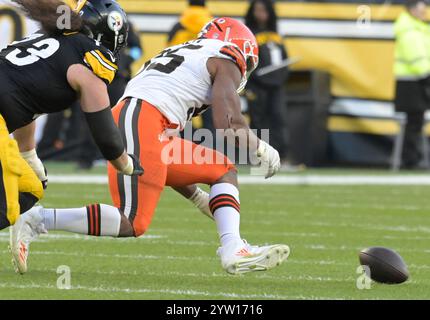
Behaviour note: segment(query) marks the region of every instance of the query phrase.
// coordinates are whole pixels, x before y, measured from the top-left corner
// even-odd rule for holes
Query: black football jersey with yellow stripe
[[[117,69],[115,58],[111,52],[83,34],[78,33],[66,34],[53,37],[40,32],[32,35],[24,40],[13,43],[0,52],[0,113],[6,121],[8,128],[11,132],[29,123],[40,114],[52,113],[64,110],[71,106],[78,98],[77,94],[70,86],[67,80],[67,72],[70,65],[81,64],[89,68],[93,73],[107,84],[111,83],[115,76]]]

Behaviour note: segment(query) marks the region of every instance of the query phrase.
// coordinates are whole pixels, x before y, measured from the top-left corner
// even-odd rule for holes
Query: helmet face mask
[[[242,79],[237,92],[240,94],[245,88],[248,80],[253,71],[258,67],[259,60],[258,53],[258,46],[256,50],[250,41],[243,41],[243,39],[237,39],[243,42],[243,48],[239,47],[235,42],[229,42],[230,44],[236,46],[243,55],[244,59],[246,63],[246,71],[244,75],[242,75]]]
[[[244,42],[244,47],[243,51],[246,59],[247,68],[247,72],[252,73],[258,66],[259,62],[258,52],[257,50],[257,54],[254,45],[249,41]]]
[[[220,40],[232,44],[241,52],[246,64],[246,70],[244,74],[242,74],[242,81],[237,92],[241,92],[245,88],[248,78],[257,67],[259,60],[258,55],[259,53],[257,41],[253,33],[241,22],[235,19],[229,18],[217,18],[208,23],[202,30],[199,35],[199,38],[214,39]]]
[[[88,0],[79,3],[77,9],[79,13],[84,21],[84,26],[83,30],[87,36],[98,42],[111,51],[117,56],[122,48],[126,46],[129,28],[127,17],[125,13],[117,2],[113,0]]]
[[[250,41],[243,41],[243,47],[241,50],[244,56],[246,64],[246,79],[248,80],[253,71],[257,68],[259,63],[258,48]]]

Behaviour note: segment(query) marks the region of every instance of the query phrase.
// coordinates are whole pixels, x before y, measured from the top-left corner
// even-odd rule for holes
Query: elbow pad
[[[88,125],[95,142],[99,148],[102,154],[106,160],[114,160],[121,156],[124,152],[125,148],[119,129],[116,125],[112,116],[110,107],[108,107],[98,112],[90,113],[84,112]]]

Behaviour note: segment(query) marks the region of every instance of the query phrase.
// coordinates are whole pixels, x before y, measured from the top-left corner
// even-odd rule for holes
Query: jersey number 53
[[[26,66],[34,63],[42,59],[46,59],[53,55],[60,47],[60,42],[53,38],[46,38],[41,40],[37,40],[45,35],[41,34],[37,34],[37,33],[23,40],[12,43],[12,46],[20,44],[25,43],[26,48],[20,46],[16,48],[7,54],[5,58],[13,64],[17,66]]]

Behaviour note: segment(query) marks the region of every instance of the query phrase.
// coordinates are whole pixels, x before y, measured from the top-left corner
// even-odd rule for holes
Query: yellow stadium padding
[[[337,19],[357,20],[363,13],[360,9],[360,4],[322,3],[286,2],[276,2],[277,15],[282,18]],[[154,14],[179,14],[187,7],[187,1],[181,0],[159,0],[155,1],[151,0],[144,1],[134,0],[121,0],[120,3],[127,12]],[[250,2],[246,1],[236,1],[229,0],[225,1],[207,1],[208,7],[215,16],[225,15],[243,16],[248,8]],[[371,13],[372,20],[393,20],[398,16],[402,9],[402,5],[366,5]]]
[[[340,97],[354,97],[368,99],[391,100],[394,95],[394,76],[392,70],[394,59],[394,45],[392,41],[374,40],[349,40],[327,39],[297,38],[285,39],[285,44],[291,57],[299,57],[303,59],[292,69],[315,69],[327,71],[331,74],[332,80],[331,88],[333,95]],[[135,63],[133,70],[135,72],[149,59],[164,49],[167,43],[167,35],[155,33],[141,33],[141,40],[145,49],[145,55],[141,60]]]
[[[328,127],[329,131],[340,132],[349,132],[369,134],[380,135],[394,135],[398,134],[400,128],[398,123],[394,120],[376,119],[356,118],[337,116],[333,116],[329,118]]]
[[[355,118],[340,116],[330,116],[328,123],[328,127],[329,131],[334,132],[357,133],[367,134],[382,135],[396,135],[399,133],[400,127],[399,123],[397,121],[388,119],[379,119],[359,118]],[[430,122],[424,126],[424,132],[426,136],[430,136]]]
[[[355,40],[321,39],[291,38],[285,41],[290,56],[297,57],[303,57],[301,61],[292,68],[298,69],[315,69],[327,71],[331,74],[332,84],[331,83],[332,94],[341,97],[353,97],[369,99],[390,100],[394,97],[394,77],[393,73],[394,53],[394,44],[392,41],[374,40]]]
[[[394,46],[393,41],[382,40],[354,39],[289,38],[284,41],[291,57],[301,57],[301,62],[291,68],[296,69],[316,69],[329,72],[332,77],[331,91],[334,96],[345,97],[354,97],[366,99],[391,100],[394,95],[394,77],[393,73],[394,53]],[[362,13],[356,4],[276,2],[279,16],[289,18],[346,19],[356,20]],[[144,1],[120,0],[126,11],[135,13],[180,14],[187,5],[187,1],[178,0]],[[161,51],[166,45],[166,34],[148,33],[143,33],[141,38],[144,44],[145,54],[143,58],[134,65],[133,71],[136,72],[143,63]],[[248,1],[208,1],[208,6],[214,15],[224,15],[243,16],[248,8]],[[372,20],[394,20],[402,10],[402,6],[397,5],[369,5]]]

